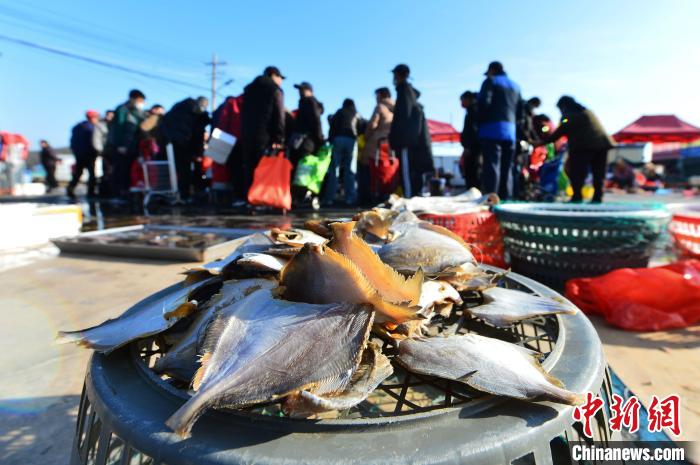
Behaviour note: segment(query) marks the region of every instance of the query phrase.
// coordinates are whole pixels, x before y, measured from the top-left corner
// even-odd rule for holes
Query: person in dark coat
[[[569,152],[566,170],[572,186],[573,192],[572,202],[582,202],[582,188],[589,169],[592,173],[594,190],[593,203],[601,203],[603,198],[603,188],[607,163],[607,152],[614,147],[614,143],[603,127],[598,118],[588,109],[569,96],[562,96],[556,104],[562,115],[561,124],[555,131],[541,141],[539,145],[543,145],[555,141],[564,136],[568,137],[568,148]]]
[[[513,195],[513,165],[515,153],[516,133],[516,124],[522,109],[520,87],[506,75],[503,66],[500,62],[492,62],[485,73],[487,77],[482,84],[478,99],[479,129],[479,139],[483,156],[482,189],[484,193],[497,193],[503,199],[510,199]]]
[[[400,155],[402,184],[405,196],[420,195],[423,187],[423,174],[434,171],[430,134],[428,130],[423,108],[417,101],[421,94],[408,81],[410,70],[406,64],[399,64],[392,70],[396,89],[396,101],[393,118],[389,135],[389,143],[392,149]]]
[[[321,116],[323,112],[323,107],[313,94],[313,89],[310,83],[306,82],[294,85],[299,91],[300,96],[297,113],[294,123],[290,139],[288,143],[290,146],[290,160],[295,167],[301,158],[308,154],[315,154],[323,144],[324,139],[321,121]]]
[[[284,77],[277,67],[272,66],[265,68],[264,73],[245,87],[241,117],[240,157],[244,176],[242,185],[240,189],[234,188],[234,193],[240,202],[245,200],[252,183],[254,171],[264,152],[270,149],[277,150],[282,149],[285,139],[285,117],[284,98],[281,84]]]
[[[130,186],[131,163],[138,157],[138,133],[140,124],[146,116],[144,111],[145,95],[137,89],[129,91],[129,100],[116,108],[114,118],[110,126],[106,151],[112,170],[113,193],[123,197],[127,196]]]
[[[209,116],[207,111],[208,101],[204,96],[196,99],[188,98],[177,103],[163,116],[163,127],[167,136],[173,147],[178,183],[178,188],[181,199],[186,200],[190,198],[192,186],[196,183],[195,177],[196,166],[193,170],[193,163],[196,165],[197,158],[201,159],[203,153],[204,135],[205,128],[209,123]]]
[[[342,106],[333,116],[330,123],[329,139],[333,147],[331,161],[324,182],[322,194],[322,206],[332,206],[336,196],[338,184],[338,168],[342,170],[344,194],[344,202],[346,206],[354,206],[357,201],[356,175],[353,169],[353,162],[356,158],[356,140],[359,133],[359,126],[361,118],[352,99],[345,99]]]
[[[55,151],[46,140],[41,140],[40,143],[41,150],[40,151],[40,161],[46,173],[45,182],[48,192],[58,187],[58,184],[55,175],[56,165],[59,161]]]
[[[463,148],[463,153],[461,162],[462,172],[467,188],[481,188],[481,181],[480,172],[482,162],[478,137],[477,102],[477,94],[470,91],[465,91],[460,98],[462,108],[466,110],[463,129],[461,134],[460,141]]]
[[[76,159],[72,179],[66,189],[67,194],[71,199],[75,198],[74,190],[78,183],[85,169],[89,174],[87,196],[92,198],[95,194],[96,179],[95,176],[95,163],[98,153],[94,146],[93,141],[95,126],[99,121],[100,116],[98,112],[93,110],[86,111],[86,119],[73,127],[70,144],[71,149]]]

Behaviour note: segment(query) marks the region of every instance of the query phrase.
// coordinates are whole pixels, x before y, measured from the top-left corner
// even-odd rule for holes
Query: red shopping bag
[[[274,155],[263,156],[255,169],[253,182],[248,192],[248,202],[253,205],[267,206],[284,210],[290,210],[292,201],[290,188],[292,165],[290,161],[285,158],[283,150]]]
[[[393,193],[398,185],[399,177],[399,159],[393,156],[387,143],[381,143],[378,148],[374,159],[369,159],[370,183],[370,190],[373,195],[384,195]]]

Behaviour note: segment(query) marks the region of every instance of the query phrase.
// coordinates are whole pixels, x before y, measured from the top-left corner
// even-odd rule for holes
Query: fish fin
[[[474,370],[458,378],[457,377],[457,381],[462,382],[466,384],[469,384],[469,379],[473,377],[477,372],[477,370]]]
[[[194,313],[197,309],[197,301],[191,301],[183,303],[174,310],[163,314],[163,318],[167,320],[174,318],[181,319],[186,317]]]
[[[426,317],[417,312],[422,309],[418,306],[410,307],[394,304],[383,300],[380,295],[375,293],[371,301],[376,310],[381,313],[390,318],[394,321],[400,323],[410,320],[425,318]]]
[[[200,360],[200,366],[195,373],[191,383],[193,391],[198,391],[208,366],[208,364],[211,358],[212,354],[211,352],[205,352],[202,356]]]
[[[547,381],[558,388],[565,389],[563,382],[556,377],[547,372],[542,366],[539,361],[537,356],[531,354],[534,366],[540,371]]]
[[[425,277],[423,270],[419,267],[418,269],[412,277],[405,280],[406,287],[409,291],[409,295],[413,296],[409,304],[412,305],[417,305],[420,299],[422,291],[422,287]]]
[[[202,342],[201,349],[202,353],[213,352],[226,326],[226,319],[222,317],[221,313],[218,313],[206,326],[204,338]]]

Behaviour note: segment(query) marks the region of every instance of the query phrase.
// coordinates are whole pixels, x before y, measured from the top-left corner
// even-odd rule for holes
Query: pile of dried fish
[[[575,405],[581,397],[564,389],[560,381],[542,370],[538,353],[510,343],[474,334],[445,334],[425,336],[432,319],[448,316],[458,308],[494,326],[505,326],[539,315],[577,312],[570,304],[498,287],[499,276],[480,269],[468,244],[448,230],[420,220],[410,212],[376,209],[358,214],[352,221],[309,221],[304,229],[276,229],[250,236],[228,257],[189,271],[177,291],[151,301],[128,314],[85,330],[59,333],[60,342],[71,342],[106,353],[139,339],[152,338],[165,351],[152,368],[157,372],[189,384],[193,396],[167,420],[167,425],[183,437],[188,435],[194,423],[209,408],[238,408],[278,400],[287,416],[305,417],[332,410],[346,410],[365,400],[393,371],[392,362],[370,338],[370,332],[398,348],[393,360],[410,372],[457,381],[487,393],[529,400],[547,400]],[[462,306],[464,295],[479,296],[483,304],[468,308]]]
[[[133,231],[123,231],[101,234],[93,236],[85,235],[63,239],[68,241],[107,244],[135,245],[165,247],[172,248],[204,248],[228,241],[228,238],[211,233],[163,229],[150,229],[146,228]]]

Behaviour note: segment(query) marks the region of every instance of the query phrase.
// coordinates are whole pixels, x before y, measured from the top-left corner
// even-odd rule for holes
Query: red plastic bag
[[[290,210],[292,201],[290,188],[292,165],[290,161],[285,158],[283,150],[276,155],[263,156],[255,169],[253,182],[248,193],[248,202],[253,205],[267,206],[284,210]]]
[[[375,158],[369,160],[370,183],[370,190],[374,195],[390,194],[394,192],[398,184],[399,178],[399,158],[391,156],[391,152],[388,144],[382,143],[379,147]]]
[[[656,331],[690,326],[700,321],[700,260],[685,260],[661,267],[636,269],[626,268],[616,270],[599,277],[571,279],[566,284],[566,296],[586,313],[602,314],[609,323],[624,329],[639,331]]]

